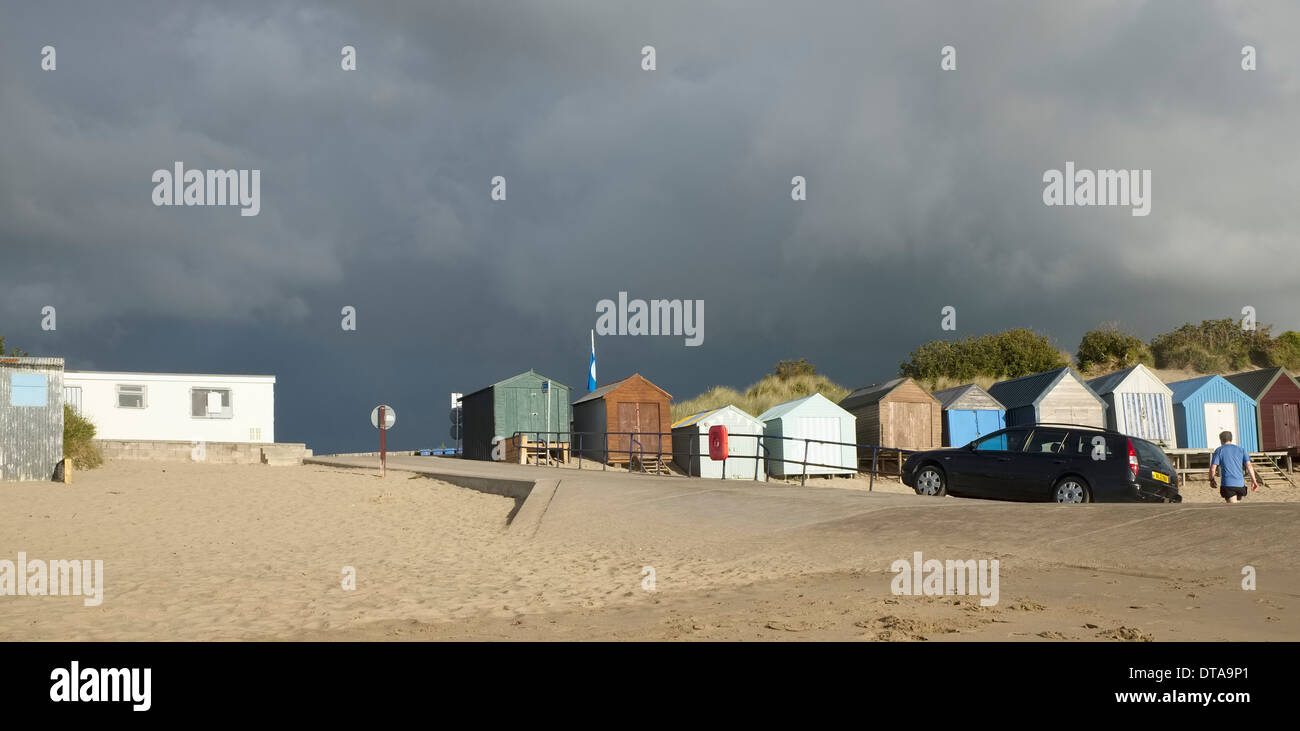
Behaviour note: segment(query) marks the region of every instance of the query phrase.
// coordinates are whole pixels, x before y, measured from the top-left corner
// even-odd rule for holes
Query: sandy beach
[[[0,640],[563,639],[1161,640],[1299,639],[1290,584],[1244,593],[1216,562],[1157,573],[1062,565],[1004,554],[1004,597],[996,607],[981,607],[969,597],[897,597],[889,593],[890,574],[840,552],[786,546],[776,539],[726,541],[710,535],[662,541],[601,525],[585,531],[562,524],[533,536],[507,528],[517,501],[393,469],[382,481],[373,471],[329,466],[272,467],[176,463],[112,462],[67,484],[17,483],[0,487],[0,558],[95,559],[104,561],[104,600],[91,608],[74,596],[0,596]],[[1262,493],[1248,509],[1268,511],[1265,497],[1294,502],[1293,494]],[[645,589],[645,566],[655,567],[657,590]],[[877,491],[908,493],[906,487],[877,481]],[[927,499],[900,495],[882,499],[921,504]],[[355,570],[355,590],[344,589],[348,566]],[[854,491],[853,479],[822,482]]]

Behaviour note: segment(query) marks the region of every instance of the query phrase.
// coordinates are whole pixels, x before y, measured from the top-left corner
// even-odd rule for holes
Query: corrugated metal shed
[[[1219,375],[1210,375],[1167,384],[1171,391],[1178,448],[1214,448],[1219,446],[1218,429],[1233,431],[1234,441],[1249,452],[1259,452],[1257,409],[1254,399]]]
[[[63,382],[64,360],[60,358],[0,357],[0,480],[52,480],[63,455]]]
[[[1120,432],[1145,439],[1170,448],[1176,443],[1176,432],[1171,390],[1149,369],[1140,363],[1128,368],[1090,380],[1087,384],[1107,403],[1106,426]]]
[[[711,478],[743,479],[758,480],[764,476],[763,460],[759,458],[761,449],[759,443],[763,433],[763,423],[735,405],[728,405],[689,416],[672,424],[673,459],[690,475]],[[711,427],[716,425],[726,426],[728,430],[728,459],[716,461],[709,457],[708,433]]]
[[[1067,423],[1104,427],[1107,403],[1094,392],[1072,368],[1064,367],[1054,370],[995,383],[988,389],[988,393],[1006,406],[1006,423],[1011,426],[1046,422]]]
[[[856,474],[855,416],[818,393],[773,406],[757,418],[764,423],[764,443],[767,448],[767,474],[779,477],[798,476],[804,472],[803,460],[831,466],[807,466],[807,474]],[[815,439],[846,444],[804,443],[801,439]],[[780,437],[792,437],[797,439],[785,439]]]
[[[943,409],[942,445],[951,447],[963,446],[985,435],[1006,427],[1005,406],[977,384],[972,383],[932,393]]]
[[[462,397],[462,426],[464,438],[464,456],[471,459],[490,460],[493,447],[492,440],[497,436],[508,439],[516,432],[568,432],[571,420],[571,387],[531,370],[497,382]],[[547,441],[566,441],[564,435],[540,436]],[[538,439],[538,435],[529,435],[530,440]]]
[[[1225,377],[1227,381],[1241,390],[1257,403],[1257,425],[1262,449],[1266,451],[1300,451],[1300,383],[1283,368],[1277,367],[1247,372]]]

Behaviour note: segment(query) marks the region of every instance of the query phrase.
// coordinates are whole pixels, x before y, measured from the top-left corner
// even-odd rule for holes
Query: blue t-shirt
[[[1249,455],[1243,448],[1235,444],[1224,444],[1215,450],[1212,456],[1211,465],[1218,465],[1220,469],[1220,485],[1224,487],[1244,487],[1244,469],[1249,460]]]

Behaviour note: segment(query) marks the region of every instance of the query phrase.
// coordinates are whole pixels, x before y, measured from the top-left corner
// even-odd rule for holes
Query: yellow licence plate
[[[1170,479],[1168,475],[1160,472],[1153,471],[1151,474],[1153,478],[1157,480],[1162,482],[1169,483]]]

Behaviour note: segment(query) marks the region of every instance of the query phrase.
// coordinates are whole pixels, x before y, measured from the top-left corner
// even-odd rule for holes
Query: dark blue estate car
[[[963,447],[924,451],[912,454],[903,465],[902,482],[922,495],[952,495],[1021,501],[1051,501],[1065,503],[1102,502],[1181,502],[1177,471],[1160,447],[1143,439],[1096,427],[1062,424],[1039,424],[1006,428],[980,438]]]

